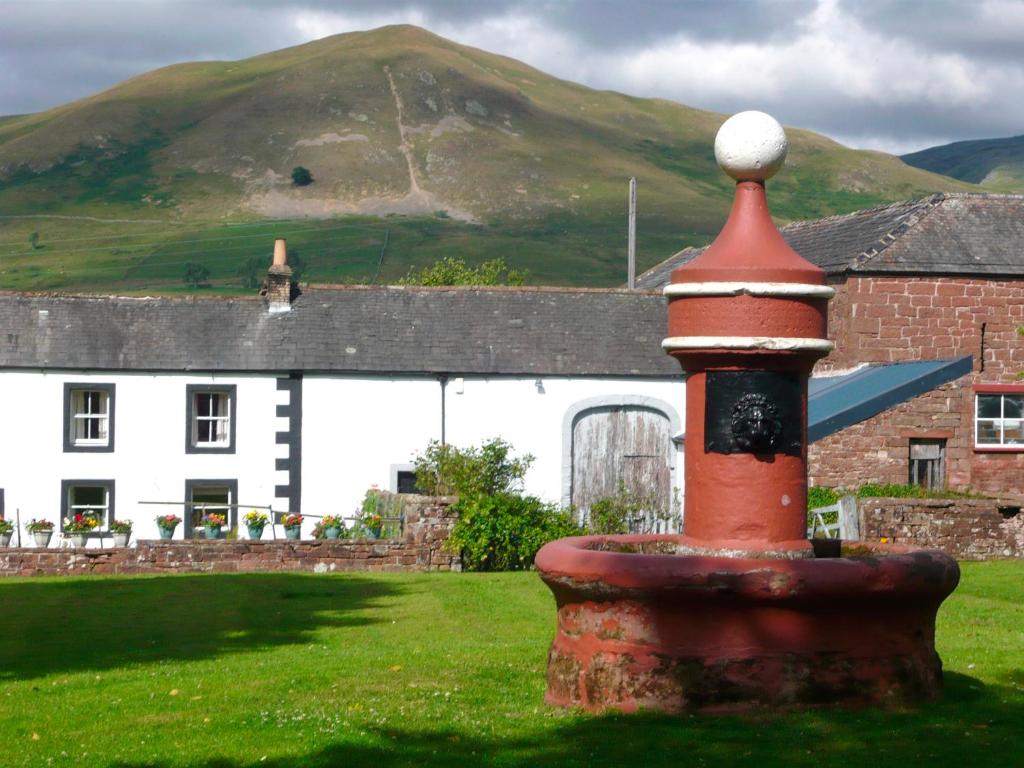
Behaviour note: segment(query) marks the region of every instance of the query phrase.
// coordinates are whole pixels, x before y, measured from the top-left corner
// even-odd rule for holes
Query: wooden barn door
[[[572,479],[571,500],[586,520],[591,502],[615,494],[621,481],[629,491],[651,498],[652,512],[665,517],[671,508],[671,471],[674,449],[671,439],[669,418],[659,411],[639,406],[612,406],[594,408],[581,412],[573,424],[572,445]]]

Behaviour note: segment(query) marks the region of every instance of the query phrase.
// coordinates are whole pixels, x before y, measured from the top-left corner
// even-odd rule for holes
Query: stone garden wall
[[[305,571],[319,573],[343,571],[383,571],[396,572],[461,570],[460,560],[443,549],[456,518],[450,509],[453,498],[408,497],[404,508],[405,520],[402,539],[376,540],[309,540],[305,541],[191,540],[143,540],[127,548],[90,549],[54,548],[45,549],[27,548],[0,549],[0,576],[111,574],[156,574],[160,573]]]
[[[977,560],[1024,556],[1024,514],[1021,510],[1021,501],[982,499],[864,499],[859,502],[861,538],[870,542],[886,538],[891,543],[932,547],[940,549],[959,559]]]

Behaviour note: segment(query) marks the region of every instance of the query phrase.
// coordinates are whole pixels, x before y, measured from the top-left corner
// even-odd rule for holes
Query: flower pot
[[[205,539],[219,539],[221,535],[221,528],[218,526],[205,526]]]
[[[249,539],[252,540],[260,540],[263,534],[264,526],[253,526],[249,525],[251,526],[247,526]]]
[[[131,533],[115,533],[112,535],[113,541],[113,545],[116,547],[127,547],[130,537]]]
[[[48,531],[36,531],[32,533],[36,547],[41,547],[43,548],[48,547],[52,536],[52,530]]]
[[[87,544],[87,534],[73,532],[66,535],[73,547],[85,547]]]
[[[374,539],[378,539],[381,537],[382,529],[383,528],[375,527],[373,528],[367,528],[367,533],[369,538]]]
[[[173,538],[175,528],[167,528],[158,526],[159,533],[160,539],[165,540],[169,540]]]
[[[290,527],[286,527],[285,530],[286,539],[291,540],[299,540],[301,537],[301,526],[292,526]]]
[[[323,530],[327,539],[339,539],[341,534],[341,529],[338,527],[330,527]]]
[[[10,546],[10,542],[12,537],[12,533],[8,532],[9,533],[0,533],[0,547],[6,547]]]

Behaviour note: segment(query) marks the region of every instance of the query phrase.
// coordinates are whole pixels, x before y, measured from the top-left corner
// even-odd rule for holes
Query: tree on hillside
[[[307,186],[313,182],[313,177],[310,171],[306,168],[302,166],[298,166],[293,168],[291,175],[293,185],[298,186]]]
[[[209,287],[209,279],[210,271],[205,265],[195,262],[190,261],[185,263],[185,267],[183,279],[187,287],[195,289],[205,287]]]
[[[484,286],[503,285],[522,286],[528,274],[527,270],[518,270],[510,268],[502,257],[483,262],[476,267],[468,265],[463,258],[455,257],[445,257],[420,270],[411,268],[406,276],[398,282],[403,285],[440,286],[465,285]]]
[[[236,273],[239,278],[242,287],[253,290],[259,288],[261,283],[260,276],[260,272],[265,260],[257,256],[251,256],[240,265]]]

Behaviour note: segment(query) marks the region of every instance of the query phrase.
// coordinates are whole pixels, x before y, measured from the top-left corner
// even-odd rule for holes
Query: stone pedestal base
[[[554,593],[558,606],[558,629],[549,654],[547,702],[592,710],[723,711],[832,705],[903,704],[935,697],[942,690],[941,662],[933,647],[936,609],[959,581],[957,562],[940,552],[881,546],[846,548],[839,556],[796,560],[761,560],[655,554],[673,551],[681,536],[621,536],[566,539],[547,545],[536,558],[539,572]]]

